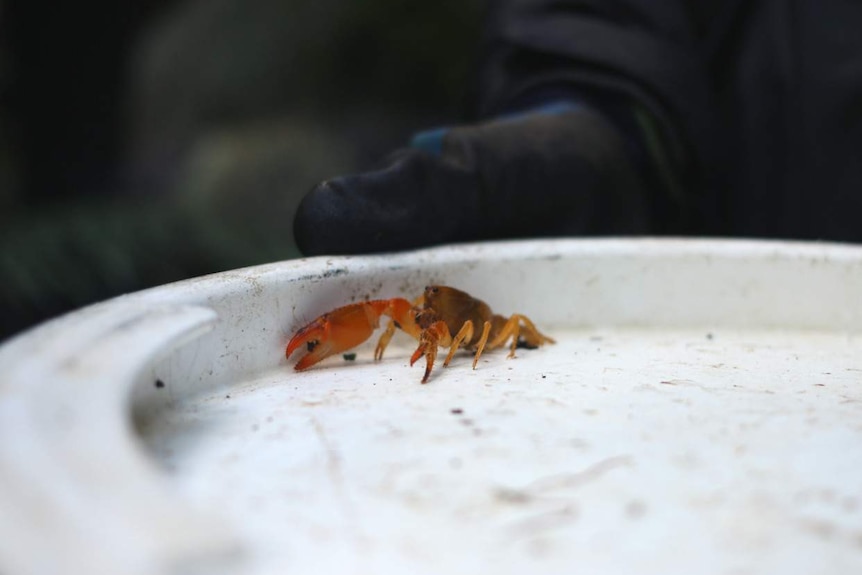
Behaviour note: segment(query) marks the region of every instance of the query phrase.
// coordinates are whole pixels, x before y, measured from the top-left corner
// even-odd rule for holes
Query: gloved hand
[[[647,189],[627,150],[625,138],[603,115],[585,106],[571,104],[565,111],[552,113],[529,113],[470,126],[448,129],[438,139],[430,138],[432,151],[414,148],[401,149],[390,157],[381,170],[335,178],[317,185],[302,201],[295,216],[294,231],[299,249],[306,255],[355,254],[401,250],[445,243],[493,239],[595,234],[636,234],[650,232],[650,209]]]

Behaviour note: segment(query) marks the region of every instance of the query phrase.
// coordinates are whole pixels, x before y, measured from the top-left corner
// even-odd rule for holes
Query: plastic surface
[[[210,276],[119,298],[51,322],[0,347],[0,572],[19,573],[614,573],[860,573],[862,561],[862,248],[838,245],[674,240],[562,240],[461,246],[378,257],[298,260]],[[339,356],[301,374],[284,357],[284,344],[295,329],[332,307],[366,298],[416,296],[430,282],[457,286],[484,300],[500,313],[524,312],[559,343],[506,359],[504,350],[486,354],[474,372],[466,351],[420,386],[422,368],[406,365],[414,343],[401,333],[380,364],[371,360],[375,336],[349,361]]]

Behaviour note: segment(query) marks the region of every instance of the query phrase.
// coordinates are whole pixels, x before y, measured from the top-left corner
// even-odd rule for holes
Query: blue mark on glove
[[[439,156],[442,152],[442,146],[445,135],[450,131],[451,127],[441,127],[433,129],[425,130],[414,134],[410,142],[410,147],[418,149]]]
[[[576,110],[583,107],[578,101],[558,100],[525,110],[499,116],[496,120],[501,122],[519,120],[529,116],[556,115]],[[421,131],[412,136],[409,146],[438,156],[442,153],[443,141],[446,135],[453,127],[447,126]]]

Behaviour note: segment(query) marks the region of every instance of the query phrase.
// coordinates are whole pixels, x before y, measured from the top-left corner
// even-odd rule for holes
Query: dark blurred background
[[[482,11],[481,0],[410,2],[399,0],[171,0],[55,2],[0,0],[0,340],[59,313],[119,294],[198,275],[299,256],[292,235],[293,212],[300,198],[319,180],[370,166],[418,130],[464,119],[468,112]]]

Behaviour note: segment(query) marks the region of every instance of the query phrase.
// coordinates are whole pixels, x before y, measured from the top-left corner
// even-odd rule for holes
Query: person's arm
[[[647,2],[577,1],[500,3],[489,19],[486,55],[481,72],[481,111],[489,119],[418,138],[412,147],[397,151],[381,170],[332,179],[317,186],[301,203],[294,223],[297,242],[304,254],[363,253],[398,250],[451,242],[558,235],[667,233],[682,230],[689,206],[683,190],[696,188],[702,160],[711,154],[697,145],[708,130],[708,92],[693,51],[696,38],[687,36],[684,19],[665,3],[658,14]],[[684,50],[685,41],[692,42],[692,50]]]

